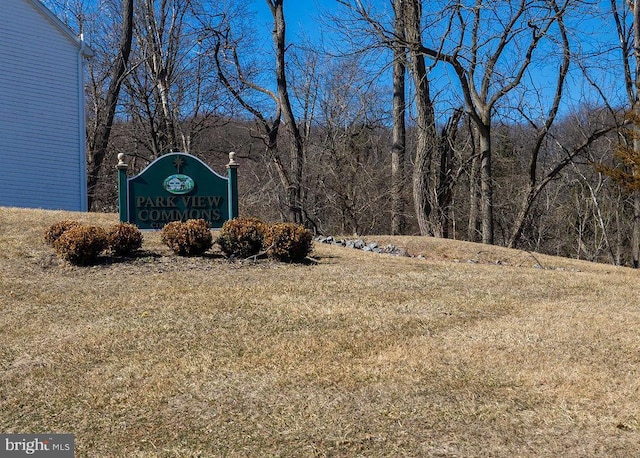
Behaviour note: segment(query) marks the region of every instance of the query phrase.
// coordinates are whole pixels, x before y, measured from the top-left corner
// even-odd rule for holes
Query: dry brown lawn
[[[62,432],[75,433],[77,457],[264,457],[357,456],[628,457],[640,455],[640,278],[637,271],[461,242],[415,237],[370,239],[405,246],[414,257],[394,257],[317,244],[313,255],[317,264],[289,265],[266,261],[230,263],[214,253],[201,258],[177,258],[160,244],[158,233],[145,233],[144,251],[133,260],[105,260],[96,266],[79,268],[63,264],[43,241],[42,233],[51,223],[70,218],[107,226],[117,221],[116,215],[85,214],[0,208],[0,433]]]

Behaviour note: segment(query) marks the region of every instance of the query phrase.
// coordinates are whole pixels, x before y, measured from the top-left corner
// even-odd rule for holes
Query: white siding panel
[[[26,0],[3,0],[3,13],[0,18],[0,116],[0,205],[75,210],[82,210],[84,195],[83,170],[85,166],[81,143],[83,139],[80,128],[78,57],[79,48],[46,17]]]

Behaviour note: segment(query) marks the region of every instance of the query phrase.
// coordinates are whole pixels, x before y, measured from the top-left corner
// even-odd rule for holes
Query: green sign
[[[237,195],[237,166],[233,157],[234,153],[230,153],[230,161],[227,166],[228,176],[223,178],[197,157],[184,153],[172,153],[160,157],[147,166],[140,174],[130,178],[126,177],[126,165],[123,161],[124,155],[119,155],[119,196],[120,220],[134,224],[141,229],[160,229],[171,221],[185,221],[189,219],[204,219],[214,228],[220,228],[225,221],[238,216]]]

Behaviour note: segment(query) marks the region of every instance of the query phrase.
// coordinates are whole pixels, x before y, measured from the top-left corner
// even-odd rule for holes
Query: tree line
[[[621,265],[638,266],[640,255],[640,197],[638,171],[640,152],[640,6],[631,1],[531,0],[502,1],[342,0],[329,1],[318,22],[321,33],[300,37],[287,32],[286,0],[245,2],[192,0],[48,0],[47,5],[87,38],[96,55],[88,64],[88,185],[91,210],[112,211],[116,208],[114,158],[123,151],[135,173],[157,157],[173,151],[186,151],[222,168],[230,151],[235,151],[240,162],[241,213],[266,219],[292,221],[324,234],[418,234],[481,242]],[[269,25],[256,20],[255,8],[263,6],[270,12]]]

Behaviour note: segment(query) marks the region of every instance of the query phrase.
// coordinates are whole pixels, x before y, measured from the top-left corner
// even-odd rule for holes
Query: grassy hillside
[[[106,262],[85,269],[61,264],[41,237],[46,226],[68,217],[107,226],[117,221],[116,215],[78,214],[0,208],[0,432],[74,432],[77,457],[314,456],[582,456],[636,456],[640,451],[640,337],[639,278],[636,271],[473,244],[425,238],[383,238],[424,257],[393,257],[325,245],[315,245],[316,265],[284,265],[267,261],[230,263],[214,253],[203,258],[177,258],[160,244],[158,233],[145,233],[144,253],[130,262]]]

